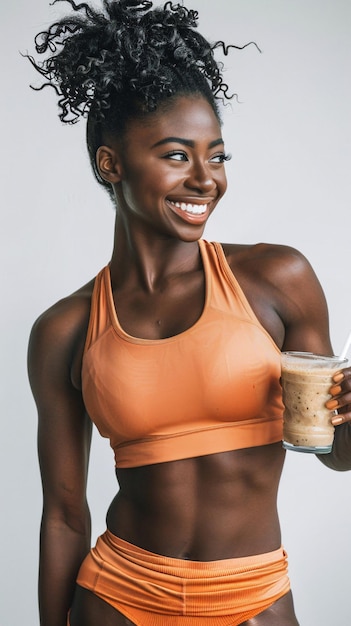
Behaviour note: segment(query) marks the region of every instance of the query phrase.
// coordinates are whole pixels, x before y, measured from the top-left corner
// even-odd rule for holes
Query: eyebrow
[[[195,142],[192,140],[187,139],[178,137],[167,137],[155,143],[152,147],[153,148],[169,143],[177,143],[190,147],[195,147]],[[223,145],[224,143],[223,138],[219,138],[215,140],[211,142],[210,142],[208,146],[210,149],[215,147],[218,145]]]

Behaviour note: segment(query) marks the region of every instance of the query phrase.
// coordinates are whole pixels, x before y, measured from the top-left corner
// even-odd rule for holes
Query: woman
[[[105,1],[103,14],[68,0],[75,12],[37,36],[37,52],[53,52],[43,64],[33,63],[60,95],[61,119],[69,122],[87,114],[87,144],[95,176],[117,204],[114,246],[110,263],[92,281],[45,312],[34,325],[29,346],[29,375],[39,414],[39,451],[44,497],[41,537],[39,593],[41,626],[64,626],[68,615],[70,626],[205,626],[297,626],[276,507],[277,491],[284,459],[281,443],[282,407],[280,384],[280,350],[299,350],[332,354],[325,297],[309,263],[297,251],[282,246],[211,244],[201,239],[206,222],[226,190],[225,153],[218,107],[227,90],[214,57],[214,48],[196,31],[196,14],[176,4],[153,10],[149,2]],[[119,490],[107,513],[107,530],[90,551],[90,517],[85,495],[92,420],[114,449]],[[351,468],[350,413],[350,370],[342,371],[331,390],[336,434],[333,452],[320,460],[338,470]]]

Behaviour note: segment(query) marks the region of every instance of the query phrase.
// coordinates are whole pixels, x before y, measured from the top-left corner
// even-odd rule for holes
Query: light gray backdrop
[[[351,225],[350,210],[350,112],[351,4],[349,0],[194,0],[188,5],[200,10],[200,29],[210,37],[241,45],[253,39],[263,48],[261,56],[253,46],[241,52],[232,51],[226,61],[226,78],[242,103],[226,109],[224,136],[234,159],[228,164],[229,190],[206,230],[208,239],[244,242],[267,241],[289,244],[302,250],[311,261],[325,289],[330,308],[331,332],[336,353],[351,327],[350,250]],[[56,100],[50,89],[36,94],[27,85],[41,83],[19,51],[32,50],[32,36],[50,23],[63,8],[49,6],[47,0],[14,0],[1,6],[1,157],[2,161],[1,294],[1,407],[1,581],[0,622],[5,626],[34,626],[38,623],[36,603],[36,580],[41,491],[36,455],[36,413],[26,376],[26,346],[32,321],[50,304],[86,282],[110,259],[114,215],[107,196],[98,188],[90,172],[84,145],[84,124],[65,128],[58,122]],[[350,500],[351,474],[333,474],[313,457],[288,453],[279,499],[284,543],[290,557],[290,570],[297,612],[302,626],[344,626],[350,623],[351,509]],[[107,442],[94,437],[89,490],[93,521],[93,540],[104,528],[104,515],[115,488],[113,458]]]

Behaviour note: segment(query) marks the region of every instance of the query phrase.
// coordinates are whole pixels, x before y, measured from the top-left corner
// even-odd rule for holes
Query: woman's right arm
[[[29,379],[38,410],[38,451],[43,490],[43,509],[40,538],[39,594],[40,626],[66,626],[67,613],[72,601],[77,573],[81,563],[90,548],[90,516],[86,498],[86,484],[91,435],[91,423],[85,412],[81,391],[72,384],[72,364],[82,331],[82,320],[87,318],[82,313],[82,306],[77,306],[76,301],[67,299],[46,312],[35,324],[30,337],[28,360]]]

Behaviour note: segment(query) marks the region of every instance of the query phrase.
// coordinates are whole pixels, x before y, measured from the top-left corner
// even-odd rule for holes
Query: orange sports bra
[[[115,308],[108,265],[96,277],[92,298],[91,311],[82,368],[83,397],[87,411],[102,436],[109,438],[115,455],[116,466],[123,468],[141,466],[268,444],[282,440],[282,417],[283,411],[280,382],[280,351],[269,335],[259,322],[231,271],[220,244],[200,240],[199,244],[206,281],[206,293],[204,309],[198,321],[183,333],[163,339],[151,340],[130,336],[120,327]]]

